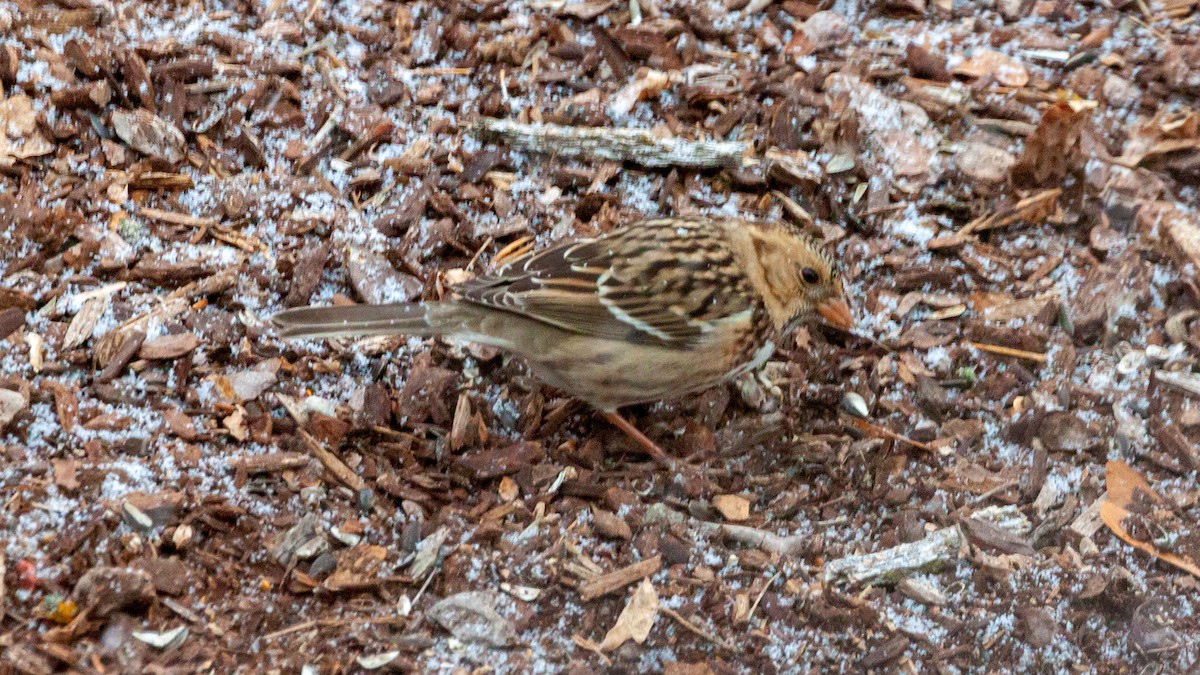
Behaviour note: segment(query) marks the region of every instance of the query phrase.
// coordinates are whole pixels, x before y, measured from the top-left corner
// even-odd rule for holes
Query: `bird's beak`
[[[819,305],[816,311],[828,324],[845,331],[849,331],[854,327],[855,323],[848,303],[842,296],[825,302]]]

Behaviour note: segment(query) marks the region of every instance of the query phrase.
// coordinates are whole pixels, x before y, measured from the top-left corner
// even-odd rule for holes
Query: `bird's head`
[[[748,229],[746,233],[753,253],[751,278],[760,292],[777,328],[786,330],[816,315],[832,326],[849,331],[855,324],[846,296],[841,272],[835,259],[825,246],[812,237],[793,227],[780,225]]]

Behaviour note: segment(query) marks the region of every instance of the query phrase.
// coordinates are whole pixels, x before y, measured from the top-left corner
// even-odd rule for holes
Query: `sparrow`
[[[796,326],[815,317],[848,332],[854,324],[837,261],[818,241],[788,223],[693,217],[644,220],[591,238],[563,241],[543,250],[514,256],[493,271],[455,286],[443,301],[289,309],[273,317],[281,337],[323,338],[389,335],[444,336],[496,347],[521,357],[539,379],[588,403],[620,429],[634,438],[653,458],[669,467],[673,464],[660,447],[616,412],[623,406],[673,398],[710,387],[760,367]]]

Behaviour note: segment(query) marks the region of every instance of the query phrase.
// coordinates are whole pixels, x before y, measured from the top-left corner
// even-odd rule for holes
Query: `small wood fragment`
[[[301,429],[297,431],[313,456],[317,458],[325,468],[341,482],[348,487],[355,490],[364,490],[369,486],[339,458],[327,449],[315,438],[305,430]]]
[[[973,342],[966,342],[967,345],[979,350],[999,355],[1025,359],[1043,363],[1047,362],[1047,357],[1045,354],[1012,348],[999,345],[995,345]]]
[[[658,572],[661,568],[662,555],[657,555],[651,558],[628,566],[589,581],[584,582],[579,585],[580,599],[585,602],[619,590],[629,585]]]
[[[243,470],[250,474],[265,473],[303,468],[308,465],[311,460],[309,456],[295,452],[278,452],[233,459],[230,464],[235,470]]]
[[[186,214],[167,211],[149,207],[142,207],[137,210],[139,215],[146,218],[170,224],[192,227],[209,227],[217,225],[219,221],[212,218],[199,217]]]
[[[133,189],[158,190],[188,190],[194,188],[194,182],[190,175],[185,174],[168,172],[146,172],[130,177],[129,187]]]
[[[1200,374],[1178,371],[1157,370],[1155,373],[1155,379],[1169,386],[1197,397],[1200,397]]]

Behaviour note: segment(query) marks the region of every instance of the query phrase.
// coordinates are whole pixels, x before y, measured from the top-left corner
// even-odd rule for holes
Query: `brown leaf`
[[[953,74],[975,79],[990,77],[1002,85],[1012,87],[1023,87],[1028,84],[1029,78],[1028,72],[1022,64],[1014,59],[999,52],[988,50],[981,50],[976,52],[968,59],[952,70]]]
[[[1011,171],[1012,181],[1019,187],[1055,187],[1061,184],[1065,177],[1078,165],[1079,153],[1079,142],[1086,115],[1071,108],[1068,104],[1060,102],[1046,109],[1035,131],[1026,141],[1024,151]]]
[[[1161,550],[1152,543],[1142,541],[1136,538],[1125,528],[1124,521],[1131,513],[1130,508],[1134,506],[1136,495],[1140,494],[1162,505],[1163,500],[1139,473],[1129,465],[1119,460],[1111,460],[1106,465],[1106,476],[1107,500],[1100,505],[1100,516],[1106,526],[1116,535],[1128,544],[1178,568],[1200,577],[1200,565],[1196,560],[1171,552]]]
[[[114,131],[126,144],[144,154],[160,158],[173,164],[182,160],[186,155],[185,145],[186,141],[182,133],[167,121],[143,109],[139,109],[132,112],[118,109],[112,112],[112,122]]]
[[[627,541],[632,539],[632,531],[628,524],[619,516],[613,513],[600,509],[594,509],[592,515],[596,531],[603,536],[613,539],[618,539]]]
[[[648,579],[643,579],[641,584],[631,597],[612,628],[608,632],[599,647],[603,650],[613,650],[632,639],[639,644],[644,643],[657,617],[659,605],[659,600],[656,592]]]

